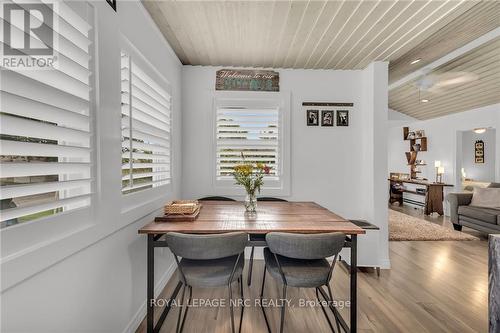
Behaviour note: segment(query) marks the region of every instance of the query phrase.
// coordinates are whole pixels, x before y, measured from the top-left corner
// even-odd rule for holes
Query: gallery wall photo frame
[[[324,127],[333,127],[334,125],[334,111],[332,110],[322,110],[321,113],[321,126]]]
[[[336,113],[336,120],[337,126],[344,127],[350,126],[349,125],[349,110],[337,110]]]
[[[308,109],[306,113],[306,122],[307,126],[319,126],[319,110]]]
[[[118,0],[106,0],[107,3],[112,7],[115,12],[116,12],[116,1]]]
[[[475,143],[474,150],[475,154],[474,159],[476,164],[483,164],[484,162],[484,141],[482,140],[477,140]]]
[[[349,126],[349,111],[352,111],[354,105],[353,103],[325,102],[303,102],[302,105],[306,115],[306,126],[317,126],[332,128],[336,126],[345,127]]]

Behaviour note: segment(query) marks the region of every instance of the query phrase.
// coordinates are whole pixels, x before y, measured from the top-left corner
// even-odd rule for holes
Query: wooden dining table
[[[170,309],[171,301],[164,308],[155,325],[154,320],[154,247],[169,247],[163,236],[169,232],[175,232],[199,234],[209,234],[239,231],[248,233],[250,235],[264,235],[270,232],[312,233],[341,232],[347,235],[344,246],[351,249],[350,272],[350,318],[349,326],[339,313],[335,307],[331,306],[331,310],[339,316],[342,328],[346,332],[357,332],[357,235],[366,233],[363,229],[325,208],[313,202],[259,202],[256,214],[246,214],[243,203],[226,201],[202,201],[202,207],[196,220],[189,222],[152,222],[139,229],[139,234],[144,234],[148,237],[147,246],[147,333],[158,333]],[[180,280],[169,299],[175,299],[181,287]],[[254,244],[250,240],[248,246],[262,246],[261,242]]]

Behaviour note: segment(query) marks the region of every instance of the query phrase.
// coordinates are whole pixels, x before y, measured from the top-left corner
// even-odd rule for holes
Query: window
[[[91,169],[92,157],[92,129],[90,113],[91,98],[92,62],[91,51],[93,47],[92,29],[85,6],[78,7],[81,11],[74,11],[71,7],[61,1],[53,19],[58,23],[49,26],[50,32],[58,42],[52,47],[57,54],[58,67],[48,69],[1,68],[0,98],[1,102],[0,116],[1,130],[0,134],[1,190],[1,228],[66,211],[89,206],[91,201],[92,174]],[[4,17],[2,24],[9,23],[13,38],[10,44],[18,45],[23,43],[23,26],[13,19],[10,23]],[[31,21],[37,21],[38,17],[30,16]]]
[[[273,108],[263,109],[219,107],[217,111],[217,177],[220,179],[227,176],[232,177],[233,166],[240,164],[244,161],[254,163],[262,163],[267,165],[271,168],[269,177],[278,178],[280,173],[279,166],[279,158],[280,154],[279,143],[279,108]]]
[[[161,86],[140,68],[129,54],[122,52],[121,61],[122,123],[122,193],[125,194],[171,183],[170,160],[171,97]]]
[[[288,195],[289,159],[288,152],[289,148],[288,107],[286,94],[275,93],[269,94],[273,98],[268,97],[263,93],[238,93],[228,94],[219,94],[215,102],[215,182],[216,192],[222,194],[236,194],[232,172],[234,166],[243,162],[262,163],[270,167],[270,174],[265,176],[263,189],[267,194]]]

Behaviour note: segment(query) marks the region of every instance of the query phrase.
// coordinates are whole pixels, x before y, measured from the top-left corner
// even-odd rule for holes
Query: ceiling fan
[[[419,89],[419,96],[422,92],[426,92],[434,94],[440,93],[448,88],[452,88],[454,86],[474,81],[479,79],[479,76],[477,74],[470,72],[456,71],[458,72],[447,72],[439,74],[426,73],[414,82],[414,86]]]

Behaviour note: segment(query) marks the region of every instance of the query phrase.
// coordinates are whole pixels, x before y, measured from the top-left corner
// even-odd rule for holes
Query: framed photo
[[[337,110],[337,126],[349,126],[349,111],[347,110]]]
[[[118,0],[106,0],[107,3],[112,7],[115,12],[116,12],[116,1]]]
[[[319,111],[317,110],[307,110],[306,114],[307,122],[307,126],[319,126]]]
[[[334,111],[330,110],[322,110],[321,113],[321,126],[330,127],[334,126]]]
[[[474,159],[475,157],[475,163],[482,164],[484,163],[484,141],[480,140],[477,140],[475,143],[475,154]]]

